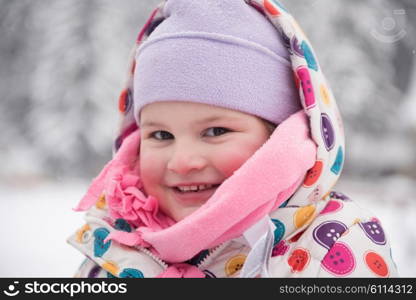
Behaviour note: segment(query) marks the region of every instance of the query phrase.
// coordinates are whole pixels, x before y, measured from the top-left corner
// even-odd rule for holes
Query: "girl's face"
[[[214,193],[217,187],[246,161],[270,136],[270,131],[266,126],[264,121],[255,116],[232,110],[204,104],[183,102],[157,102],[146,105],[141,111],[140,120],[141,135],[140,156],[140,172],[145,192],[157,198],[162,211],[176,221],[180,221],[203,205]]]

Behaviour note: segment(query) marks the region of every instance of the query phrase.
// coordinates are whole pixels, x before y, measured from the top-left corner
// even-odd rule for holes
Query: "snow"
[[[0,271],[0,277],[71,277],[84,257],[64,241],[75,230],[83,224],[82,215],[71,211],[85,190],[86,184],[79,182],[63,183],[57,182],[24,188],[20,186],[0,186],[0,210],[4,215],[1,222],[0,234],[3,238],[1,242],[2,264]]]
[[[0,210],[4,215],[0,225],[2,264],[0,271],[0,277],[71,277],[83,259],[82,255],[66,242],[66,238],[83,224],[82,214],[71,211],[87,188],[89,182],[77,181],[59,181],[23,186],[0,183]],[[413,248],[416,244],[416,231],[413,229],[416,221],[416,189],[414,180],[403,177],[394,176],[371,181],[367,180],[342,178],[335,188],[357,201],[364,207],[368,208],[374,212],[382,222],[392,245],[392,254],[402,277],[416,277],[416,252]]]

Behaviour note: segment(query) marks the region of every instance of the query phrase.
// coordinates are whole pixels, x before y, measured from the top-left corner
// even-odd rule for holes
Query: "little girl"
[[[121,93],[119,107],[123,115],[120,134],[115,143],[115,155],[92,184],[75,210],[86,211],[86,224],[67,240],[88,257],[77,272],[76,277],[392,277],[397,276],[388,240],[379,220],[347,197],[332,190],[340,175],[345,156],[344,135],[341,119],[335,101],[308,40],[293,17],[275,0],[167,0],[154,11],[139,35],[133,54],[126,87]]]

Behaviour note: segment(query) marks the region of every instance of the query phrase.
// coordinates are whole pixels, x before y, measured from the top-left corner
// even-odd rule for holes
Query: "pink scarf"
[[[145,195],[142,191],[139,170],[139,162],[140,128],[125,138],[120,149],[115,156],[95,179],[75,210],[84,211],[94,205],[104,192],[107,201],[110,218],[124,218],[137,228],[134,232],[115,231],[106,238],[130,246],[138,245],[149,248],[163,260],[173,263],[184,262],[203,250],[211,248],[231,239],[241,236],[251,226],[274,210],[291,196],[303,181],[306,173],[314,164],[316,159],[316,145],[309,136],[309,121],[304,111],[299,111],[280,124],[263,146],[256,151],[233,175],[226,179],[207,202],[191,215],[176,223],[158,210],[158,201],[154,197]]]

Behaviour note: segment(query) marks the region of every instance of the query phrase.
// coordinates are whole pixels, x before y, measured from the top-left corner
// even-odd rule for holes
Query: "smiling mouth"
[[[177,187],[173,187],[174,190],[179,193],[184,194],[200,193],[201,192],[210,191],[214,190],[220,186],[220,184],[215,184],[208,187],[207,186],[203,187],[199,187],[195,189],[185,189]]]

